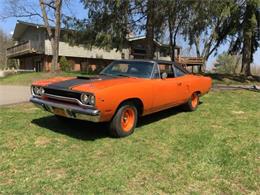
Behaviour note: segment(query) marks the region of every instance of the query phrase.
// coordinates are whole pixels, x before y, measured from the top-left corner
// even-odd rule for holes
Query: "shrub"
[[[62,71],[71,71],[72,64],[67,60],[65,56],[62,56],[60,59],[59,64],[60,62],[60,67]]]
[[[229,55],[229,54],[224,52],[218,56],[216,64],[214,65],[217,73],[221,73],[234,74],[239,73],[239,71],[241,64],[241,56],[237,55]]]

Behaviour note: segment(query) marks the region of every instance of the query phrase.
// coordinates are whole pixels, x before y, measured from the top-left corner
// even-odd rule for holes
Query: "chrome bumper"
[[[99,122],[100,120],[100,111],[96,109],[83,108],[78,106],[71,105],[67,105],[62,103],[53,102],[48,100],[45,100],[34,97],[32,97],[31,99],[30,97],[30,102],[34,103],[37,107],[39,107],[44,110],[52,113],[56,114],[58,113],[55,113],[54,109],[61,109],[64,111],[65,117],[83,120],[95,122]]]

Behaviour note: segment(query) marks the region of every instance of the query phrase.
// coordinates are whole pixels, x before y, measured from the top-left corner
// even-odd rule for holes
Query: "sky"
[[[64,6],[64,12],[68,15],[76,16],[78,18],[83,18],[86,16],[87,12],[83,7],[79,0],[72,0],[74,1],[70,1],[70,4]],[[0,28],[7,34],[11,35],[13,33],[15,25],[18,19],[19,20],[27,21],[29,22],[42,23],[42,19],[40,18],[32,20],[28,20],[28,18],[18,18],[20,19],[14,18],[8,18],[4,20],[0,20]],[[260,66],[260,47],[254,55],[254,60],[253,64],[258,66],[259,68]],[[212,69],[213,65],[216,60],[216,55],[215,57],[213,53],[208,60],[207,65],[207,69]],[[218,49],[217,55],[222,53],[227,50],[228,46],[226,45],[221,45]],[[182,48],[187,50],[188,46],[184,41],[185,40],[178,40],[177,43],[178,45],[182,46]],[[0,13],[4,11],[5,7],[5,0],[0,0]],[[192,50],[190,51],[190,55],[194,55],[196,51]],[[32,0],[36,2],[37,4],[38,0]]]

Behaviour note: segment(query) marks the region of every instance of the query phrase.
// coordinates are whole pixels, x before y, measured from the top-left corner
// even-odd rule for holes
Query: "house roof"
[[[27,22],[19,20],[18,19],[15,27],[14,32],[12,37],[15,39],[19,39],[20,37],[28,27],[43,28],[45,28],[45,25],[41,24]],[[65,30],[67,29],[61,28],[61,30]],[[55,26],[51,26],[52,30],[54,27]]]
[[[126,39],[129,39],[127,40],[131,42],[134,41],[139,40],[146,39],[146,36],[138,36],[134,37],[130,37]],[[155,39],[153,39],[155,43],[159,45],[159,46],[163,45]]]
[[[12,38],[13,37],[15,39],[19,39],[20,37],[29,26],[32,26],[37,28],[41,27],[45,27],[43,25],[31,23],[18,20],[17,21],[14,31]]]
[[[140,36],[130,37],[127,38],[129,42],[141,40],[146,39],[146,36],[144,35]],[[164,44],[160,42],[155,39],[153,39],[155,43],[159,46],[164,47],[169,47],[169,45],[168,44]],[[175,48],[181,48],[181,47],[176,45]]]
[[[12,35],[13,39],[19,39],[27,28],[30,27],[40,28],[44,28],[46,27],[42,24],[39,24],[27,22],[19,20],[18,19],[14,30],[13,37]],[[142,36],[129,37],[126,39],[130,42],[136,41],[144,39],[146,39],[146,36],[142,35]],[[154,41],[158,46],[163,47],[169,47],[169,45],[168,44],[164,44],[160,42],[155,39],[154,40]],[[181,48],[181,47],[176,45],[175,48]],[[66,30],[68,29],[61,28],[61,30]],[[51,28],[54,28],[52,25]]]

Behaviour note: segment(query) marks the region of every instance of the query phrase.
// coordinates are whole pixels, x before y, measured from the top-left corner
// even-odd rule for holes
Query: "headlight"
[[[82,94],[81,97],[81,102],[85,104],[88,104],[89,102],[89,95],[85,94]]]
[[[90,103],[91,105],[95,105],[95,97],[96,96],[92,95],[90,97]]]
[[[85,94],[84,92],[81,96],[81,101],[83,104],[90,105],[94,106],[95,104],[95,96],[90,94]]]
[[[32,95],[40,96],[44,94],[44,90],[43,87],[32,86],[31,91]]]

